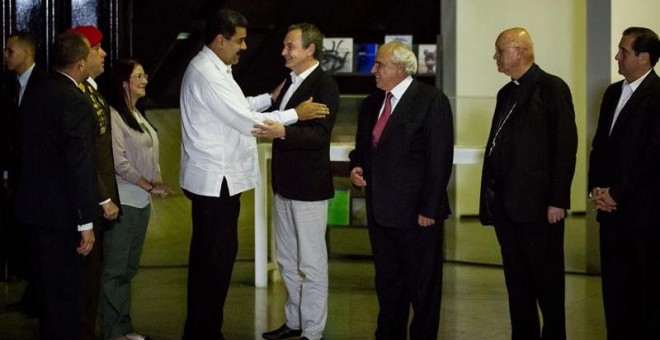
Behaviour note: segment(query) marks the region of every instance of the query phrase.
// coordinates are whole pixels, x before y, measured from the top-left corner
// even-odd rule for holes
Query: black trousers
[[[94,223],[94,230],[95,240],[94,247],[90,253],[85,257],[83,270],[81,278],[82,286],[82,294],[83,302],[81,336],[81,340],[92,340],[97,339],[96,330],[99,309],[101,277],[103,260],[103,238],[104,232],[112,227],[113,222],[100,217]]]
[[[440,320],[440,311],[442,287],[443,239],[443,222],[429,227],[419,226],[401,229],[379,226],[371,217],[368,222],[368,228],[375,266],[375,282],[379,305],[379,311],[375,335],[378,340],[390,339],[395,340],[405,340],[409,330],[411,339],[436,339]],[[409,311],[412,304],[414,316],[408,330]]]
[[[14,209],[16,195],[15,191],[11,193],[7,192],[0,182],[0,281],[5,280],[10,280],[16,278],[29,278],[30,273],[25,234],[25,225],[14,218]]]
[[[74,225],[67,229],[57,229],[50,227],[27,226],[31,235],[35,235],[34,239],[28,241],[30,245],[30,256],[35,256],[38,265],[36,282],[41,300],[39,329],[40,339],[79,339],[82,307],[80,276],[82,271],[84,257],[76,252],[76,248],[80,245],[81,236]]]
[[[642,340],[660,339],[660,282],[659,278],[660,268],[658,264],[660,260],[660,232],[657,225],[649,224],[647,220],[636,224],[634,217],[618,223],[600,223],[600,241],[602,280],[602,289],[608,340],[644,339]]]
[[[495,230],[501,249],[506,284],[508,292],[510,314],[512,330],[512,340],[525,340],[542,339],[547,340],[566,339],[565,310],[564,245],[564,221],[553,224],[543,221],[535,223],[518,223],[507,219],[497,218],[495,222]],[[543,319],[543,326],[542,331],[538,315],[537,304],[540,309]]]
[[[227,184],[223,181],[220,197],[210,197],[197,195],[184,190],[185,195],[192,201],[192,217],[193,229],[189,257],[187,301],[187,315],[183,339],[222,339],[223,310],[238,249],[237,226],[240,208],[240,194],[229,196]]]

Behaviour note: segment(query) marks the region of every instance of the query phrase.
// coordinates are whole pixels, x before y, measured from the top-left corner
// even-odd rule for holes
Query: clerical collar
[[[523,83],[527,82],[528,79],[532,78],[534,73],[539,69],[537,65],[534,62],[531,67],[520,77],[517,79],[511,79],[513,84],[517,85],[521,85]]]

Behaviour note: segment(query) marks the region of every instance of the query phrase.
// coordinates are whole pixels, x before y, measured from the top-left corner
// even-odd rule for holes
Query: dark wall
[[[248,95],[269,91],[287,75],[280,53],[287,26],[304,21],[316,24],[327,37],[353,37],[355,43],[382,42],[386,34],[413,34],[415,44],[436,42],[440,24],[440,0],[314,0],[112,0],[19,0],[2,0],[3,22],[3,37],[17,30],[31,30],[41,43],[36,62],[43,67],[47,66],[48,48],[56,35],[69,27],[84,24],[97,25],[104,33],[103,47],[108,53],[106,60],[106,73],[98,79],[102,85],[107,81],[109,70],[118,57],[133,57],[141,61],[149,74],[148,105],[160,107],[178,107],[179,89],[182,75],[188,62],[201,48],[204,17],[220,8],[231,8],[244,14],[248,20],[248,49],[234,69],[234,76]],[[343,92],[356,92],[367,93],[373,90],[373,80],[368,77],[338,77],[340,88]],[[176,40],[180,32],[191,33],[187,40]],[[24,4],[24,11],[17,11],[17,2]]]
[[[120,13],[126,6],[131,7],[132,0],[79,0],[75,1],[67,0],[2,0],[2,35],[3,49],[5,45],[5,39],[8,35],[18,31],[28,31],[34,36],[38,43],[38,49],[35,57],[38,67],[48,68],[49,51],[56,35],[72,27],[82,25],[93,25],[98,27],[106,34],[102,44],[108,54],[107,65],[111,66],[113,61],[120,55],[120,49],[125,49],[126,45],[120,42],[120,37],[125,36],[123,28],[126,24],[126,17]]]
[[[249,21],[248,34],[248,50],[242,55],[240,63],[234,67],[234,75],[246,94],[256,94],[271,90],[287,73],[280,55],[283,39],[290,24],[306,21],[316,24],[327,37],[352,36],[355,43],[382,42],[386,34],[413,34],[415,43],[435,43],[440,27],[440,2],[436,0],[410,0],[406,1],[380,0],[318,0],[314,1],[286,0],[273,1],[263,0],[194,1],[174,0],[165,3],[161,0],[133,1],[133,55],[142,61],[151,76],[149,92],[151,106],[178,106],[178,98],[180,81],[188,62],[202,46],[201,32],[203,19],[210,13],[220,8],[231,8],[244,14]],[[373,80],[362,77],[348,80],[364,82],[364,94],[373,90]],[[189,40],[175,40],[179,32],[190,32]]]

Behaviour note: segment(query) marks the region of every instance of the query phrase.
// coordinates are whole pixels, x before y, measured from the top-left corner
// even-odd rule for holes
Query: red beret
[[[79,33],[83,35],[90,43],[90,47],[94,47],[100,44],[103,38],[102,32],[93,26],[79,26],[69,30],[69,31]]]

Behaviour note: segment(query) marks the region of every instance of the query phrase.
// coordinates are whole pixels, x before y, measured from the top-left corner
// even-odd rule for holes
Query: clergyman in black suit
[[[372,70],[379,90],[367,97],[361,104],[354,149],[350,154],[350,175],[353,185],[366,188],[367,218],[368,228],[375,266],[375,284],[380,308],[375,335],[377,339],[407,339],[410,305],[415,313],[409,328],[410,339],[436,339],[439,324],[442,284],[443,240],[443,225],[450,212],[446,188],[452,171],[453,153],[453,118],[448,98],[438,89],[424,84],[411,77],[417,70],[417,60],[414,53],[403,43],[396,41],[387,43],[379,48]]]
[[[265,339],[279,339],[302,335],[303,338],[317,340],[322,338],[327,317],[328,287],[328,271],[326,238],[328,200],[335,195],[330,165],[330,139],[338,112],[339,94],[337,85],[332,76],[322,70],[319,60],[322,49],[323,35],[316,26],[306,23],[289,26],[282,52],[286,67],[292,71],[272,109],[279,110],[294,108],[311,97],[328,107],[330,114],[324,118],[297,122],[288,126],[269,122],[258,126],[256,135],[274,137],[272,147],[272,183],[274,195],[274,229],[280,273],[287,289],[287,298],[285,306],[286,323],[277,329],[263,334]]]
[[[57,37],[51,49],[54,72],[25,97],[20,108],[21,142],[21,176],[19,180],[16,208],[16,216],[36,236],[28,241],[29,253],[37,258],[41,305],[39,326],[41,339],[78,339],[80,335],[81,306],[82,302],[80,279],[84,257],[92,250],[94,242],[93,224],[98,208],[96,200],[96,174],[93,155],[93,112],[88,100],[77,85],[89,76],[86,63],[91,47],[81,34],[66,33]]]
[[[660,267],[660,227],[657,216],[660,187],[660,79],[653,69],[660,55],[660,41],[657,34],[647,28],[631,27],[624,30],[615,59],[618,63],[618,71],[625,79],[610,85],[603,96],[597,130],[593,140],[589,163],[589,188],[591,199],[598,209],[597,218],[600,225],[600,242],[603,297],[608,339],[660,339]]]
[[[23,97],[30,97],[29,93],[33,91],[37,84],[47,77],[47,72],[38,67],[35,63],[35,58],[37,43],[33,36],[28,32],[16,32],[7,37],[4,53],[6,69],[10,72],[7,84],[5,115],[2,126],[3,150],[3,160],[2,165],[4,184],[8,199],[6,208],[7,214],[2,216],[2,228],[9,229],[1,237],[9,252],[8,261],[10,275],[26,278],[28,282],[17,308],[30,317],[36,316],[38,309],[38,298],[34,280],[35,264],[29,263],[25,240],[31,238],[31,235],[26,235],[24,225],[16,220],[13,213],[20,171],[20,156],[21,152],[19,108],[23,101]]]
[[[564,219],[570,204],[570,189],[575,167],[577,144],[577,132],[570,89],[561,79],[545,72],[535,63],[533,45],[529,34],[524,28],[512,28],[501,32],[496,41],[494,58],[499,71],[512,79],[497,93],[497,102],[484,158],[481,189],[480,218],[484,225],[494,225],[501,252],[508,295],[513,339],[565,339],[564,272],[564,253],[563,249]],[[543,320],[542,331],[536,306],[540,307]]]

